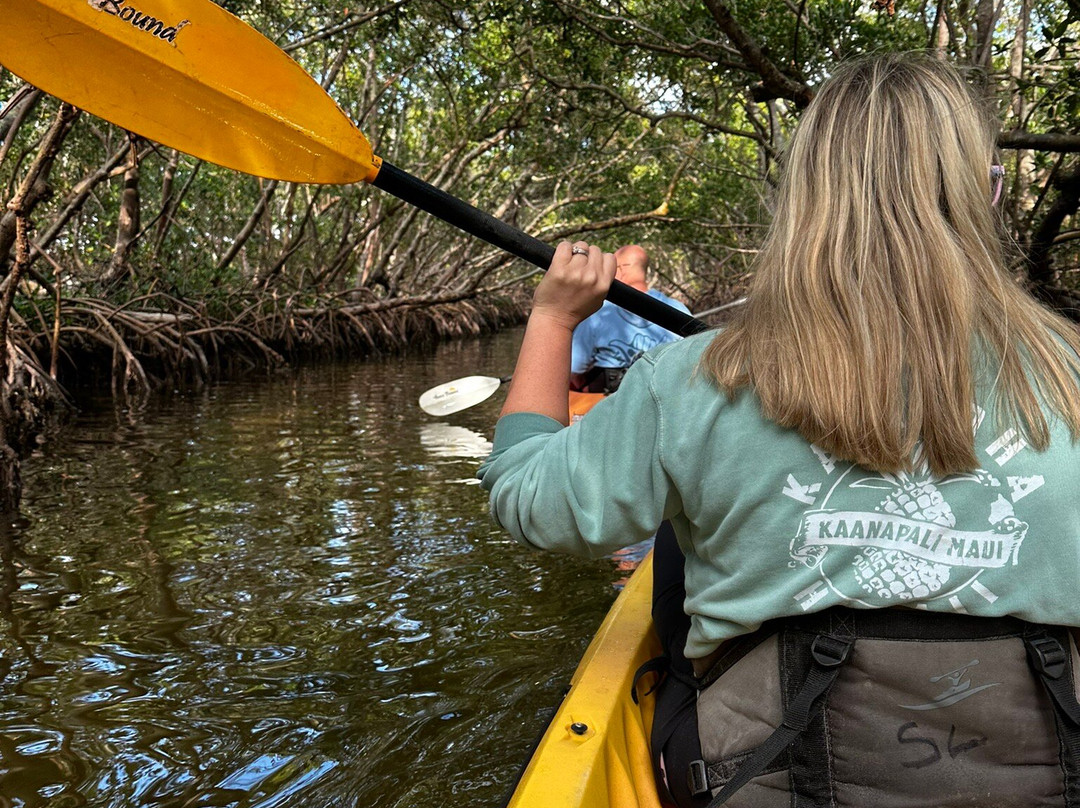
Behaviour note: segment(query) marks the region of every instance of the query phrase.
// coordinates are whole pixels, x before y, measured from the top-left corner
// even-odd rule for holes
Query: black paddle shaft
[[[482,211],[384,161],[372,184],[408,203],[425,211],[450,224],[545,270],[549,267],[554,254],[553,247]],[[661,301],[618,281],[614,281],[607,294],[607,299],[630,312],[679,335],[686,336],[706,330],[708,326],[700,320]]]

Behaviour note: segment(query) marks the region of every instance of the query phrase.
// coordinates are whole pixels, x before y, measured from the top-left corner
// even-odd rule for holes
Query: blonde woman
[[[1037,304],[1006,272],[994,218],[994,120],[953,69],[932,59],[893,54],[841,66],[808,106],[787,152],[773,227],[758,258],[750,299],[729,328],[658,348],[631,367],[620,389],[578,424],[565,429],[571,331],[599,305],[614,273],[613,258],[586,244],[561,244],[536,296],[492,453],[479,472],[495,517],[515,538],[540,548],[595,557],[646,538],[665,519],[685,557],[684,641],[670,647],[672,671],[660,689],[653,743],[662,796],[681,805],[997,806],[1080,805],[1080,709],[1075,696],[1071,627],[1080,625],[1080,339],[1071,324]]]

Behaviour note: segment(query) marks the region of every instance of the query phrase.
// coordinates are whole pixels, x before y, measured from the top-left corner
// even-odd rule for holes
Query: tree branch
[[[325,40],[336,34],[353,29],[376,18],[397,10],[408,4],[412,0],[398,0],[387,5],[365,13],[352,15],[346,22],[324,28],[295,42],[282,46],[282,50],[288,53],[318,41]]]
[[[997,144],[999,148],[1012,150],[1027,149],[1042,151],[1065,153],[1075,153],[1080,152],[1080,135],[1061,133],[1031,133],[1018,130],[1013,130],[999,134]]]
[[[639,20],[624,16],[602,14],[559,1],[559,8],[570,18],[577,22],[601,40],[622,49],[637,48],[643,51],[700,60],[723,67],[746,71],[746,65],[733,59],[722,59],[709,49],[717,49],[736,57],[738,53],[735,49],[720,42],[699,37],[690,43],[686,44],[676,42],[648,27]],[[600,25],[587,21],[586,17],[608,24],[617,24],[642,33],[649,38],[615,37]]]
[[[1044,287],[1049,285],[1053,275],[1053,270],[1050,254],[1051,250],[1065,220],[1069,216],[1075,214],[1080,207],[1080,165],[1071,170],[1058,175],[1053,182],[1053,186],[1058,192],[1058,196],[1048,210],[1032,235],[1027,255],[1029,277],[1032,283]]]
[[[564,90],[589,91],[606,96],[621,106],[625,111],[649,121],[653,126],[665,120],[676,119],[692,121],[712,130],[737,137],[744,137],[759,143],[764,143],[756,132],[737,129],[692,113],[675,110],[653,113],[640,106],[634,105],[613,89],[603,85],[588,83],[573,83],[556,79],[537,70],[537,75],[552,86]]]
[[[710,12],[721,31],[727,36],[746,62],[749,68],[762,78],[762,84],[752,89],[752,95],[756,101],[762,102],[776,98],[785,98],[791,100],[800,108],[807,106],[813,96],[813,90],[804,82],[795,80],[784,74],[771,60],[754,40],[738,23],[725,3],[720,0],[703,0],[705,6]]]

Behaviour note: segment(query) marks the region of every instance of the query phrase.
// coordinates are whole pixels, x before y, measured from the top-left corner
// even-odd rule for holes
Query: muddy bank
[[[445,295],[362,301],[343,296],[321,300],[267,296],[232,299],[212,306],[155,293],[120,304],[82,297],[63,301],[27,298],[17,308],[5,350],[0,395],[0,513],[17,513],[21,497],[21,464],[75,408],[80,397],[110,391],[119,405],[142,407],[156,391],[194,389],[212,380],[253,372],[264,372],[306,362],[346,358],[361,359],[385,353],[429,349],[440,341],[483,334],[523,321],[528,309],[525,295],[476,298]]]
[[[234,374],[265,370],[310,361],[346,358],[358,359],[390,352],[429,348],[440,341],[491,332],[522,321],[528,311],[525,295],[477,298],[443,295],[362,301],[343,296],[318,300],[274,296],[238,297],[214,305],[181,300],[164,294],[152,294],[121,304],[86,298],[61,301],[58,320],[56,302],[31,302],[14,330],[13,339],[66,389],[110,389],[121,403],[137,401],[160,389],[184,389]]]

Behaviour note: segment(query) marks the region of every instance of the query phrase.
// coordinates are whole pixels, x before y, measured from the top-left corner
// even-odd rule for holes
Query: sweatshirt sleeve
[[[663,425],[659,405],[651,387],[653,366],[646,357],[633,365],[617,392],[598,403],[583,420],[564,428],[556,420],[525,411],[504,416],[497,424],[493,451],[477,472],[484,488],[490,492],[491,513],[496,521],[519,541],[534,547],[595,558],[650,537],[665,518],[680,510],[677,495],[662,464]]]

